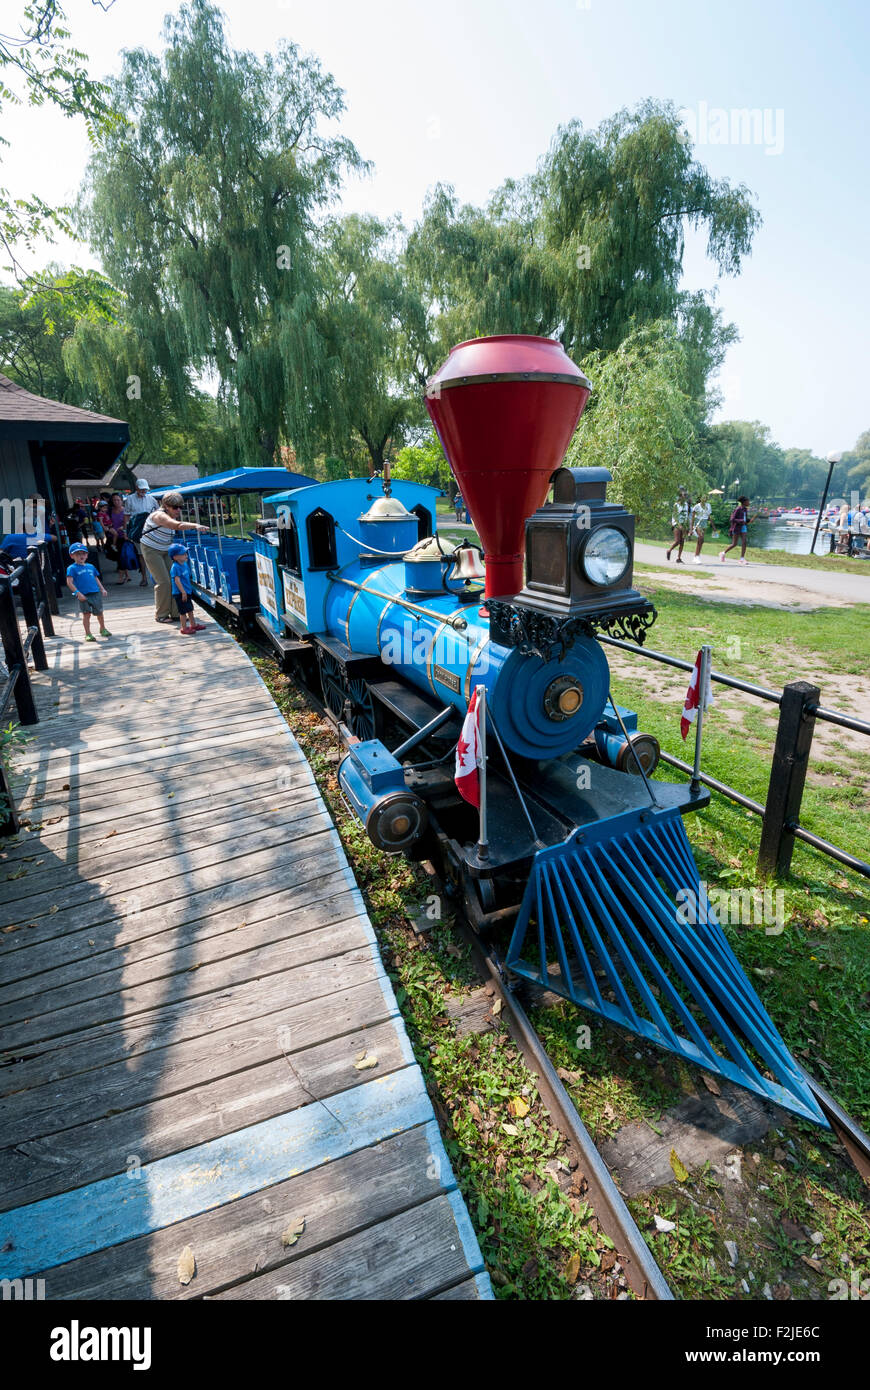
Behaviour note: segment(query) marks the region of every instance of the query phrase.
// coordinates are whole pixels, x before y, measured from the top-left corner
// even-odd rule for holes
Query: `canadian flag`
[[[479,711],[480,691],[476,688],[469,704],[456,749],[455,781],[460,794],[465,800],[479,809],[480,805],[480,786],[478,770],[482,762],[482,756],[479,721]]]
[[[686,695],[680,724],[681,736],[685,740],[692,725],[696,721],[699,707],[701,702],[700,685],[700,678],[702,658],[702,654],[699,650],[694,666],[691,679]],[[703,707],[705,711],[713,703],[712,684],[708,668]]]

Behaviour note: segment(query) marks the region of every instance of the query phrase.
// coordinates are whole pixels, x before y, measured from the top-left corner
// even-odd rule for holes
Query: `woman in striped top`
[[[185,530],[207,531],[207,526],[180,520],[183,503],[182,494],[171,492],[164,495],[160,507],[146,517],[140,540],[142,554],[155,585],[155,617],[158,622],[169,623],[177,619],[178,615],[172,592],[169,570],[168,550],[177,538],[177,532]]]

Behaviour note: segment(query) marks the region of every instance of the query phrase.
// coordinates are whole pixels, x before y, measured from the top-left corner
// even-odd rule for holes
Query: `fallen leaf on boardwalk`
[[[361,1059],[356,1061],[354,1065],[356,1070],[363,1070],[370,1069],[378,1065],[378,1057],[375,1055],[366,1055]]]
[[[518,1096],[511,1099],[508,1108],[510,1113],[516,1118],[523,1118],[529,1113],[530,1107],[527,1101],[521,1097]]]
[[[179,1258],[177,1268],[177,1274],[179,1282],[183,1285],[188,1285],[194,1276],[196,1271],[196,1263],[194,1253],[190,1246],[185,1246]]]
[[[295,1244],[305,1229],[305,1217],[292,1221],[282,1233],[281,1238],[282,1245],[285,1249]]]
[[[363,1060],[366,1056],[366,1049],[361,1049],[363,1050],[357,1052],[354,1060],[359,1061]]]
[[[572,1284],[576,1283],[579,1276],[581,1263],[579,1254],[575,1253],[570,1257],[565,1270],[565,1277],[568,1282]]]
[[[670,1153],[670,1165],[678,1182],[682,1183],[687,1181],[689,1177],[689,1173],[678,1156],[675,1149],[672,1149]]]
[[[59,908],[56,904],[50,907],[49,911],[53,914],[58,912]]]
[[[493,1015],[498,1016],[502,1010],[502,1004],[503,1002],[501,998],[497,998],[493,1003],[491,1011]]]
[[[20,929],[20,924],[14,924],[3,928],[3,933],[7,934],[11,933]]]
[[[509,1123],[504,1123],[501,1127],[503,1132],[516,1137],[519,1133],[517,1126]]]
[[[105,838],[109,838],[116,835],[117,833],[117,829],[114,829],[109,832]]]
[[[719,1087],[712,1077],[702,1072],[702,1079],[705,1086],[711,1093],[717,1096],[722,1095]]]

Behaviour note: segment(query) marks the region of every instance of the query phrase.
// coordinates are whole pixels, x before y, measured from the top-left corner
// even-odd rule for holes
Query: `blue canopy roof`
[[[153,490],[156,496],[161,496],[167,492],[178,492],[184,497],[204,496],[215,494],[238,494],[252,492],[260,493],[284,491],[315,484],[317,480],[306,475],[275,467],[269,468],[258,468],[248,467],[198,478],[188,483]]]

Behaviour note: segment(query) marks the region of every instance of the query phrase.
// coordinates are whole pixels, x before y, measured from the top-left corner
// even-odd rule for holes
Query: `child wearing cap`
[[[169,570],[172,593],[177,605],[180,617],[180,626],[179,635],[194,635],[197,630],[204,630],[205,625],[194,622],[193,613],[192,586],[188,563],[187,547],[180,543],[173,543],[168,549],[168,555],[172,563]]]
[[[104,623],[102,598],[108,594],[103,587],[96,569],[93,565],[87,562],[88,547],[82,543],[74,543],[70,548],[70,557],[72,562],[67,569],[67,586],[75,597],[79,600],[86,641],[96,641],[90,630],[91,615],[98,617],[100,636],[107,638],[111,636]]]

